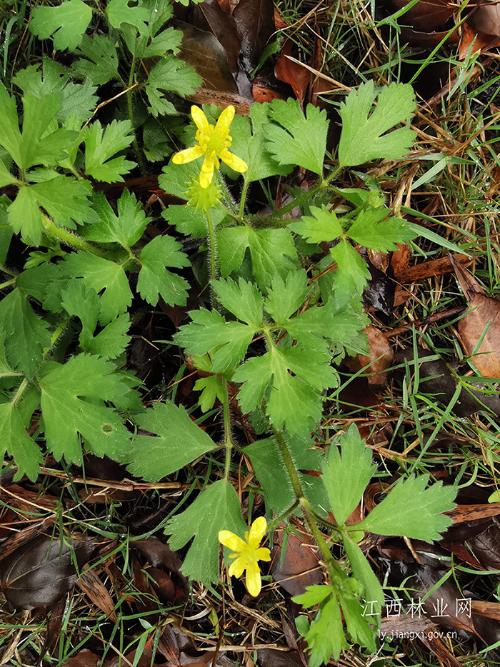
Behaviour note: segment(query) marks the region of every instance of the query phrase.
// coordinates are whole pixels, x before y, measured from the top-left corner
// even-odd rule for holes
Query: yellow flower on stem
[[[246,163],[228,150],[232,142],[232,138],[229,132],[235,113],[235,108],[231,105],[225,108],[220,115],[215,125],[210,124],[203,110],[194,104],[191,108],[191,114],[197,129],[195,137],[197,145],[174,154],[172,160],[173,164],[186,164],[204,155],[204,160],[201,168],[199,180],[202,187],[207,188],[212,181],[214,170],[218,168],[221,160],[237,173],[244,173],[248,168]]]
[[[230,549],[232,553],[229,554],[229,558],[233,560],[228,571],[229,576],[234,576],[240,578],[246,570],[245,584],[248,591],[254,597],[258,596],[261,590],[261,576],[258,561],[270,561],[271,557],[269,548],[260,547],[260,543],[266,533],[267,527],[267,523],[265,517],[258,517],[251,525],[249,531],[245,532],[244,540],[229,530],[221,530],[218,535],[219,542]]]

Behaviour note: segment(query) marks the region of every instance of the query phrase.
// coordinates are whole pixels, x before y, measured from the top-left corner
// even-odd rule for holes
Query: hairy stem
[[[129,76],[126,96],[128,116],[134,133],[133,147],[142,173],[144,176],[147,172],[146,159],[143,151],[139,143],[138,138],[137,126],[136,126],[134,109],[135,79],[136,57],[133,55]]]
[[[332,581],[335,579],[335,575],[340,573],[340,568],[333,558],[325,539],[319,528],[316,517],[308,500],[305,496],[299,475],[288,446],[284,437],[280,431],[275,430],[274,435],[281,457],[291,482],[293,491],[300,506],[308,527],[320,551],[322,559],[325,563]]]
[[[77,250],[81,250],[100,257],[106,257],[106,253],[101,250],[94,245],[86,241],[76,234],[64,228],[58,226],[51,220],[46,215],[42,215],[42,224],[46,235],[60,242]]]
[[[245,176],[241,194],[239,209],[239,219],[242,223],[244,219],[245,210],[245,206],[249,187],[250,183]]]
[[[213,219],[209,209],[206,213],[207,227],[208,264],[209,272],[209,276],[211,284],[218,278],[218,264],[217,241]],[[211,291],[211,295],[212,307],[216,308],[215,301],[211,285],[210,289]]]
[[[228,382],[224,380],[225,394],[225,398],[223,404],[223,415],[224,435],[225,457],[224,479],[228,480],[229,477],[231,460],[233,445],[232,426],[231,421],[230,402]]]

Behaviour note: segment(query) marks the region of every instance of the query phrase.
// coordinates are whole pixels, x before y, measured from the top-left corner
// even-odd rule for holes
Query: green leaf
[[[292,435],[307,435],[317,424],[321,416],[322,399],[319,390],[326,386],[335,385],[334,375],[327,362],[328,356],[318,351],[280,348],[274,346],[262,356],[250,359],[237,369],[233,377],[234,381],[243,383],[237,396],[243,412],[252,412],[263,399],[267,389],[269,395],[266,407],[266,413],[276,429],[286,428]]]
[[[221,479],[204,489],[186,510],[170,519],[166,526],[165,532],[170,535],[169,544],[173,550],[177,550],[183,547],[192,539],[192,543],[186,555],[181,569],[184,575],[192,579],[207,584],[217,581],[219,576],[219,551],[218,534],[220,530],[229,530],[237,534],[243,534],[245,526],[242,520],[239,499],[233,487],[228,481]]]
[[[455,506],[454,499],[458,490],[453,486],[443,486],[441,482],[437,482],[426,488],[429,480],[429,474],[405,479],[400,479],[387,495],[356,528],[382,535],[403,536],[428,542],[439,539],[441,535],[452,523],[452,519],[442,513],[452,510]]]
[[[199,177],[199,165],[195,162],[188,163],[181,165],[177,165],[170,163],[164,167],[159,177],[159,185],[167,194],[171,194],[182,199],[187,199],[187,191],[192,181]]]
[[[247,226],[238,226],[234,227],[225,227],[217,230],[217,245],[219,256],[220,269],[222,277],[226,277],[240,268],[243,262],[246,251],[249,245],[249,235]],[[205,235],[205,224],[203,221],[203,235]],[[179,208],[188,208],[184,206]]]
[[[118,79],[118,57],[116,45],[114,41],[110,36],[96,34],[91,37],[84,36],[77,52],[82,57],[77,60],[71,66],[76,75],[91,82],[97,86],[102,85],[114,79]]]
[[[9,223],[14,231],[21,234],[23,241],[28,244],[36,245],[40,244],[43,231],[42,218],[42,210],[47,212],[57,226],[75,228],[75,223],[93,222],[97,219],[95,211],[90,206],[89,197],[92,191],[90,183],[61,175],[55,178],[28,186],[20,187],[16,197],[8,209],[8,217]]]
[[[255,475],[262,488],[266,509],[269,514],[279,514],[291,506],[295,498],[290,479],[284,466],[274,439],[270,438],[252,443],[244,448],[244,454],[250,458]],[[287,436],[287,443],[296,467],[300,471],[315,471],[319,469],[321,457],[320,453],[312,449],[309,441]],[[299,471],[299,475],[306,498],[308,498],[316,509],[326,500],[324,488],[320,478]]]
[[[128,467],[133,476],[141,477],[149,481],[156,481],[167,476],[184,467],[204,454],[217,448],[213,440],[197,425],[193,422],[184,408],[169,401],[165,403],[157,403],[145,412],[136,416],[134,421],[141,430],[141,434],[134,437],[130,463]],[[144,431],[154,435],[143,435]],[[178,446],[182,441],[182,447]]]
[[[25,94],[23,98],[23,113],[22,134],[19,129],[17,112],[15,100],[9,96],[4,87],[0,83],[0,144],[10,155],[19,168],[24,171],[35,165],[41,164],[47,166],[55,163],[66,156],[66,150],[78,136],[76,132],[58,129],[55,120],[61,109],[62,101],[62,91],[55,91],[50,94],[37,96],[31,93]]]
[[[32,16],[29,26],[30,31],[40,39],[47,39],[52,36],[55,50],[67,50],[74,51],[79,44],[92,18],[92,8],[81,0],[67,0],[56,7],[35,7],[32,12]]]
[[[83,234],[86,239],[103,243],[117,243],[128,250],[140,240],[150,220],[146,215],[141,203],[137,200],[136,196],[125,189],[118,200],[116,213],[104,195],[98,192],[94,198],[94,208],[98,216],[98,222],[84,227]]]
[[[82,123],[89,119],[98,101],[95,87],[88,78],[82,83],[75,83],[70,79],[68,70],[49,58],[45,57],[40,64],[31,65],[17,72],[13,80],[16,85],[22,89],[25,96],[33,96],[37,98],[43,98],[54,97],[58,102],[59,107],[56,113],[57,120],[65,126],[67,130],[57,132],[56,137],[60,135],[72,140],[67,147],[72,150],[76,148],[75,143],[78,139],[77,131]],[[53,157],[54,162],[60,161],[61,154],[56,145]],[[54,133],[52,133],[50,142],[45,148],[53,148]],[[66,131],[74,129],[75,133]]]
[[[269,104],[253,104],[250,108],[250,118],[238,115],[234,118],[231,131],[233,139],[231,151],[244,160],[249,167],[244,177],[248,183],[264,179],[274,175],[287,175],[294,168],[288,165],[281,165],[273,158],[266,145],[266,138],[268,130],[272,125],[268,115]]]
[[[325,584],[321,584],[319,585],[313,585],[307,586],[304,593],[296,595],[292,598],[294,602],[301,605],[304,609],[308,609],[320,604],[328,598],[332,593],[332,587]]]
[[[39,448],[28,434],[26,429],[27,424],[20,410],[12,403],[2,403],[0,406],[0,458],[6,453],[13,457],[18,469],[18,477],[25,475],[32,481],[36,480],[38,473],[40,464],[42,463],[42,456]]]
[[[307,275],[304,270],[296,270],[287,274],[285,281],[280,275],[275,275],[272,279],[270,287],[268,290],[265,302],[265,309],[272,317],[276,323],[288,328],[289,319],[300,307],[304,303],[308,290],[308,284]]]
[[[311,307],[285,324],[288,332],[305,347],[311,346],[316,347],[320,346],[323,339],[327,340],[337,355],[342,355],[346,352],[350,354],[367,353],[366,336],[361,332],[369,323],[369,319],[362,310],[358,312],[348,306],[336,309],[331,302],[321,307],[315,306]]]
[[[0,264],[5,264],[6,259],[8,254],[13,234],[11,229],[8,224],[7,211],[6,207],[9,201],[6,197],[0,196]]]
[[[272,277],[277,273],[284,275],[296,266],[297,253],[292,235],[288,229],[255,229],[248,227],[248,241],[253,271],[257,284],[262,288],[268,285]]]
[[[0,301],[0,320],[5,336],[5,350],[8,361],[13,369],[22,371],[29,378],[33,377],[42,359],[43,349],[49,345],[50,339],[47,323],[34,312],[27,299],[19,289],[15,289]]]
[[[416,234],[407,224],[405,220],[395,217],[389,217],[389,211],[383,207],[378,208],[369,208],[360,212],[347,232],[348,236],[357,243],[368,248],[385,252],[397,249],[397,243],[403,243],[416,237]]]
[[[117,153],[129,147],[134,139],[131,122],[127,120],[120,121],[114,120],[103,129],[100,121],[96,121],[87,127],[84,135],[85,149],[85,173],[100,181],[111,183],[123,181],[123,174],[127,174],[136,164],[122,156],[114,157]]]
[[[101,324],[106,324],[128,309],[132,301],[132,293],[124,270],[121,264],[84,252],[78,252],[67,256],[63,265],[64,271],[67,276],[73,278],[84,278],[88,287],[94,289],[101,297],[101,307],[100,320]]]
[[[373,624],[369,624],[370,617],[363,616],[363,607],[353,594],[346,586],[339,594],[340,603],[348,634],[353,642],[366,648],[370,654],[375,653],[376,649],[375,636]]]
[[[126,333],[130,327],[130,322],[128,314],[120,315],[106,326],[96,335],[95,332],[99,319],[101,305],[96,290],[87,288],[83,280],[73,279],[61,294],[63,308],[69,315],[80,318],[82,325],[82,329],[79,336],[79,342],[82,350],[102,357],[106,359],[113,359],[121,355],[128,345],[130,338]]]
[[[328,457],[323,466],[323,481],[327,491],[331,507],[338,525],[342,525],[358,505],[368,484],[376,469],[372,462],[371,450],[367,448],[356,427],[353,423],[347,431],[338,439],[339,447],[332,443],[329,452]]]
[[[354,577],[363,586],[365,602],[376,602],[375,609],[376,615],[373,617],[377,625],[380,621],[382,606],[384,603],[384,595],[382,587],[378,579],[360,548],[347,534],[343,534],[343,540],[344,548],[349,560]]]
[[[181,205],[170,205],[162,212],[162,216],[169,224],[174,225],[177,231],[187,236],[191,236],[194,238],[206,238],[206,220],[205,215],[202,210],[183,204]]]
[[[0,189],[6,186],[17,182],[16,176],[13,176],[5,166],[2,160],[0,158]]]
[[[411,85],[394,83],[383,88],[377,96],[372,79],[349,94],[340,107],[340,114],[342,121],[342,129],[338,152],[340,166],[354,166],[376,159],[395,159],[403,157],[409,150],[415,138],[415,134],[408,126],[392,130],[397,124],[409,122],[416,109],[415,97]],[[374,104],[376,96],[378,102],[374,109]]]
[[[219,246],[219,253],[222,276],[226,276],[238,269],[243,261],[247,248],[249,249],[253,272],[257,283],[260,288],[265,288],[269,283],[272,277],[278,273],[284,275],[295,267],[297,255],[292,236],[288,229],[256,229],[246,226],[226,228],[217,231]]]
[[[298,234],[310,243],[316,243],[332,241],[342,235],[343,231],[342,227],[334,211],[330,211],[325,207],[319,208],[315,206],[310,207],[311,216],[303,216],[299,222],[292,223],[288,227]]]
[[[334,285],[336,300],[336,306],[341,307],[351,303],[354,296],[360,296],[363,292],[370,278],[370,273],[367,264],[353,246],[346,240],[342,240],[330,250],[331,255],[337,266],[334,275],[335,281]]]
[[[21,234],[21,238],[26,244],[39,245],[42,237],[42,223],[41,214],[37,204],[35,194],[31,187],[21,186],[18,190],[16,198],[10,205],[8,209],[8,221],[14,232]]]
[[[239,319],[254,328],[255,330],[262,326],[263,320],[263,297],[254,284],[240,278],[238,283],[229,278],[217,280],[213,284],[213,288],[222,306]]]
[[[71,358],[65,365],[51,364],[45,375],[40,379],[42,416],[47,445],[57,460],[63,458],[68,462],[82,464],[82,451],[80,438],[83,438],[93,452],[98,456],[106,455],[123,462],[130,453],[130,436],[119,415],[113,407],[106,406],[105,402],[119,404],[123,399],[123,395],[129,393],[129,388],[124,378],[116,372],[113,364],[98,357],[86,354],[81,354]]]
[[[339,659],[341,651],[347,647],[342,621],[339,604],[335,596],[331,587],[324,586],[330,590],[330,594],[323,602],[318,613],[312,622],[305,637],[309,651],[309,667],[319,667],[330,662],[330,658],[336,661]],[[317,598],[321,592],[313,591],[313,593]],[[301,596],[294,596],[294,601],[300,600]]]
[[[200,408],[204,413],[213,408],[217,399],[222,403],[226,400],[226,393],[225,382],[222,376],[218,375],[211,375],[207,377],[202,377],[197,380],[193,388],[196,391],[201,392],[198,401]]]
[[[9,154],[15,162],[19,165],[21,161],[21,149],[22,137],[19,129],[17,108],[15,98],[9,95],[4,85],[0,82],[0,144]]]
[[[123,23],[134,26],[141,33],[147,32],[147,23],[150,17],[148,9],[143,6],[142,0],[134,1],[132,5],[130,4],[131,0],[108,0],[106,8],[106,12],[109,23],[113,28],[120,29]]]
[[[192,322],[181,327],[174,337],[174,341],[186,350],[189,355],[201,355],[211,353],[213,371],[223,373],[235,366],[243,359],[255,333],[255,329],[248,325],[237,322],[228,322],[216,311],[209,311],[205,309],[189,312]]]
[[[309,104],[306,110],[306,117],[296,100],[288,99],[287,101],[281,100],[274,100],[270,106],[270,116],[275,123],[266,128],[267,147],[274,158],[280,165],[299,165],[319,175],[323,173],[323,164],[326,148],[326,141],[328,129],[328,122],[325,111]]]
[[[179,51],[183,37],[183,32],[170,27],[157,34],[144,49],[142,57],[146,58],[155,57],[164,57],[169,51],[175,54]]]
[[[145,86],[145,90],[149,103],[149,111],[155,117],[162,115],[172,115],[178,113],[172,103],[164,97],[162,91],[176,94],[182,97],[188,96],[194,93],[200,86],[202,82],[201,78],[193,68],[181,60],[174,57],[163,58],[151,69]]]
[[[156,305],[160,296],[168,305],[185,305],[187,301],[187,289],[189,285],[183,277],[166,269],[166,267],[182,268],[189,265],[189,261],[186,255],[180,250],[181,246],[176,240],[169,236],[157,236],[140,251],[139,257],[141,264],[137,285],[137,290],[143,299],[152,305]]]

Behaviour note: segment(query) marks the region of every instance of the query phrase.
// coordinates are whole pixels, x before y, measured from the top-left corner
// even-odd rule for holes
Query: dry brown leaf
[[[311,72],[306,68],[290,59],[288,56],[292,55],[292,42],[287,39],[283,45],[282,50],[277,60],[275,67],[275,75],[277,79],[290,85],[298,101],[302,104],[305,98],[311,79]]]
[[[68,659],[61,667],[97,667],[99,661],[99,657],[94,653],[88,649],[84,649],[74,656]]]
[[[470,19],[463,25],[459,49],[459,58],[464,60],[472,44],[472,52],[482,51],[486,51],[500,46],[500,5],[496,2],[481,4],[472,15]]]
[[[482,288],[470,272],[454,262],[454,258],[450,257],[453,264],[458,282],[469,303],[467,314],[458,322],[458,330],[461,342],[465,352],[470,356],[473,363],[480,373],[485,377],[493,378],[500,377],[500,301],[482,294]]]
[[[500,503],[493,503],[489,504],[458,505],[449,514],[455,524],[473,521],[500,515]]]
[[[114,621],[116,620],[115,606],[110,594],[97,574],[92,570],[85,570],[76,583],[79,587],[87,596],[95,606],[105,613],[108,618]]]
[[[369,355],[364,355],[360,354],[347,360],[346,365],[352,370],[357,371],[368,366],[364,372],[367,377],[368,383],[374,385],[384,385],[387,381],[387,369],[391,366],[394,355],[393,351],[385,335],[378,329],[371,325],[364,330],[368,337]]]
[[[302,594],[308,586],[321,583],[323,579],[316,547],[312,538],[309,534],[295,527],[293,532],[289,532],[285,535],[282,526],[276,532],[275,545],[273,549],[271,569],[273,577],[286,591],[292,595]],[[283,557],[282,548],[286,549]]]

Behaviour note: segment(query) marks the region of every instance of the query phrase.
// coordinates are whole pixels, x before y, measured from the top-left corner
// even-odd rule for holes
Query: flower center
[[[202,149],[204,153],[208,154],[212,153],[218,155],[232,144],[232,138],[227,130],[223,128],[218,128],[213,125],[209,125],[209,127],[203,130],[198,130],[196,134],[196,140]]]

